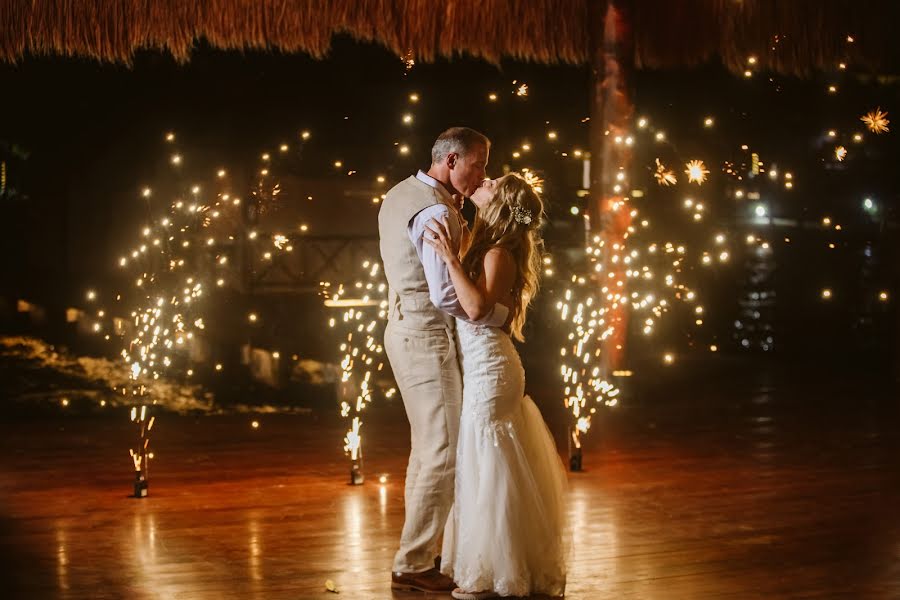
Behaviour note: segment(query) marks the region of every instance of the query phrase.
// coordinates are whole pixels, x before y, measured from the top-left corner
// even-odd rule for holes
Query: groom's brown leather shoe
[[[417,591],[443,593],[451,592],[456,587],[453,581],[448,577],[433,568],[423,572],[417,573],[410,573],[392,572],[392,589],[408,591]]]

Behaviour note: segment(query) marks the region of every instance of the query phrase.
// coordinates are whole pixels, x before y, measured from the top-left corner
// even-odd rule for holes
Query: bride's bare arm
[[[503,303],[515,281],[515,263],[508,251],[498,248],[489,249],[484,258],[484,282],[473,282],[464,270],[458,257],[451,246],[446,225],[432,220],[426,228],[424,241],[433,247],[446,263],[461,306],[471,321],[483,320],[497,303]]]

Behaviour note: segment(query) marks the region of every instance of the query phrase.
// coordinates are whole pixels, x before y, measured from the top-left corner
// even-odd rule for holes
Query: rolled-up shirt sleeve
[[[439,222],[446,217],[452,239],[458,239],[461,234],[460,224],[455,217],[451,217],[449,207],[443,204],[436,204],[421,211],[414,216],[408,227],[408,233],[423,266],[431,300],[435,306],[451,315],[471,322],[459,301],[445,262],[430,245],[424,242],[423,237],[427,223],[433,218]],[[500,327],[506,322],[510,309],[502,304],[497,303],[486,317],[474,322],[484,325]]]

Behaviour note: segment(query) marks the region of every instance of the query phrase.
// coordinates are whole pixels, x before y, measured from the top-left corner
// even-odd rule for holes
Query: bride
[[[454,507],[446,527],[442,552],[442,571],[458,584],[452,598],[466,600],[535,594],[562,595],[565,590],[567,541],[565,521],[566,475],[551,435],[536,405],[524,392],[524,370],[510,335],[521,342],[527,307],[538,289],[542,244],[539,233],[543,208],[540,198],[522,176],[510,174],[498,179],[484,181],[471,198],[478,210],[473,230],[461,260],[457,255],[445,224],[432,220],[424,238],[446,263],[460,303],[472,322],[481,319],[496,302],[511,307],[512,322],[503,330],[460,320],[456,321],[463,374],[463,403],[458,444]]]

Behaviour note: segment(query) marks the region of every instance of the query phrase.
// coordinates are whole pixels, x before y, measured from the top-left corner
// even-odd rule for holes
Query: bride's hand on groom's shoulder
[[[459,245],[459,240],[454,241],[449,233],[449,228],[446,216],[442,216],[440,223],[432,217],[426,225],[423,235],[423,240],[430,245],[443,260],[448,263],[458,259]]]

